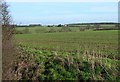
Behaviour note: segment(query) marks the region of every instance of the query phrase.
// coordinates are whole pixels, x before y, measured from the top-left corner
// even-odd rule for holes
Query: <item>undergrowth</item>
[[[119,65],[118,67],[119,60],[117,60],[106,58],[94,56],[94,54],[91,55],[87,54],[83,54],[72,52],[61,52],[55,51],[43,50],[39,50],[35,49],[25,46],[24,46],[20,44],[19,46],[22,51],[22,53],[27,54],[26,56],[30,56],[27,58],[27,57],[24,59],[28,59],[34,63],[28,66],[30,67],[28,68],[21,69],[23,72],[21,79],[26,80],[102,80],[115,81],[119,81],[120,79],[118,72],[119,70]]]

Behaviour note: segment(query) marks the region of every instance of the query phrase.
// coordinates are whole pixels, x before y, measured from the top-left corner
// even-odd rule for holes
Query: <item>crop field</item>
[[[101,53],[108,55],[115,55],[117,54],[118,44],[118,31],[86,31],[84,32],[71,32],[65,33],[67,32],[59,33],[48,33],[32,34],[22,34],[16,35],[17,40],[21,42],[23,44],[27,46],[32,47],[38,49],[52,50],[61,51],[75,51],[82,52],[84,50],[88,49],[89,51],[94,50],[99,51],[99,49]]]
[[[41,80],[51,80],[49,79],[56,80],[120,80],[120,78],[118,75],[119,68],[118,63],[120,58],[118,52],[118,30],[113,30],[95,31],[91,30],[81,31],[77,31],[80,29],[71,27],[72,31],[73,29],[75,31],[67,32],[61,32],[45,33],[39,32],[41,33],[35,33],[35,28],[31,27],[33,28],[29,28],[30,34],[17,34],[15,35],[16,45],[20,47],[23,52],[27,53],[32,55],[33,59],[37,63],[41,66],[41,71],[38,75],[38,79]],[[48,27],[44,27],[39,29],[44,29],[48,30]],[[21,27],[23,28],[17,28],[17,30],[21,30],[26,28]],[[50,29],[54,27],[49,28]]]

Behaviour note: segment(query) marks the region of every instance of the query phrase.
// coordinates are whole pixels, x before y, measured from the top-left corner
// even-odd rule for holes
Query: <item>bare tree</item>
[[[10,24],[11,19],[11,15],[10,17],[8,8],[9,7],[6,2],[3,2],[2,5],[2,14],[1,12],[2,16],[2,20],[3,19],[2,23],[3,25],[7,25]]]
[[[13,49],[12,38],[13,26],[11,24],[12,20],[11,19],[10,13],[8,8],[9,8],[8,4],[4,1],[2,1],[1,7],[0,10],[1,8],[0,16],[2,17],[0,17],[2,20],[1,19],[2,29],[2,70],[3,68],[2,78],[3,80],[7,80],[11,78],[11,75],[10,77],[11,74],[7,71],[10,69],[7,69],[13,66],[10,66],[11,63],[15,57],[13,54],[14,48]]]
[[[11,25],[10,24],[12,20],[11,19],[11,14],[10,16],[9,11],[8,7],[9,7],[7,3],[4,1],[2,3],[2,9],[1,7],[2,11],[1,9],[2,22],[2,29],[3,41],[7,39],[9,40],[11,38],[13,29],[13,26]]]

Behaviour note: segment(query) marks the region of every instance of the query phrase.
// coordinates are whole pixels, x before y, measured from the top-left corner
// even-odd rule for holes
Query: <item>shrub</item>
[[[13,34],[23,34],[23,32],[18,30],[15,30],[14,28]]]
[[[51,27],[49,31],[48,32],[50,33],[57,32],[56,29]]]
[[[61,32],[71,32],[72,30],[68,27],[63,27],[59,30],[57,31]]]
[[[28,27],[26,27],[26,28],[22,30],[23,34],[30,34],[31,33]]]
[[[56,27],[62,27],[64,26],[60,24]]]

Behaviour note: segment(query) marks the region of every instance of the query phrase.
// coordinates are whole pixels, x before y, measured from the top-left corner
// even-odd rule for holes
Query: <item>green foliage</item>
[[[56,27],[61,27],[64,26],[60,24]]]
[[[32,55],[32,58],[35,62],[36,63],[40,66],[41,70],[42,71],[37,74],[39,74],[38,76],[38,80],[92,80],[95,78],[99,78],[100,77],[104,79],[104,80],[108,80],[109,81],[119,79],[118,77],[116,78],[115,79],[114,75],[116,68],[115,70],[113,69],[112,71],[114,72],[111,72],[111,69],[110,70],[108,66],[107,68],[105,63],[101,64],[96,60],[94,60],[95,64],[95,68],[96,69],[92,70],[91,65],[92,63],[86,60],[81,60],[82,56],[78,58],[78,55],[80,54],[73,55],[74,52],[70,53],[72,52],[66,53],[67,52],[62,52],[52,51],[54,52],[47,50],[39,50],[31,48],[23,44],[19,44],[19,46],[24,52]],[[32,70],[32,67],[29,71],[30,75],[36,71],[34,70]],[[109,59],[103,59],[105,58],[101,59],[104,61],[105,60],[112,61]],[[118,62],[113,60],[112,60],[114,62]],[[114,63],[110,64],[113,65],[114,65]],[[94,74],[94,78],[93,77]],[[32,76],[31,77],[32,79]]]

